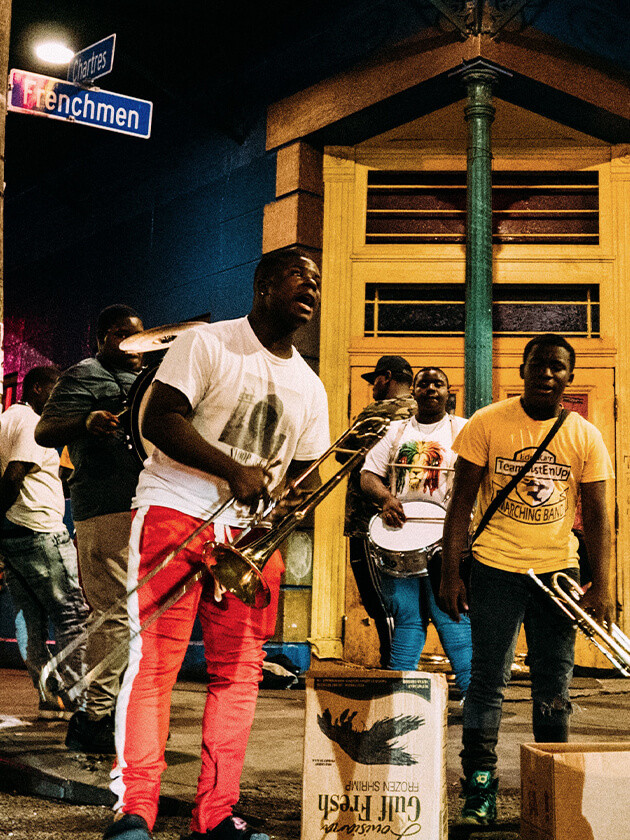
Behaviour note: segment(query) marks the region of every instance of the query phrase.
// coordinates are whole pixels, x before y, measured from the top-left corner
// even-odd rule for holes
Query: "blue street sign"
[[[114,34],[88,47],[75,54],[68,67],[67,77],[68,81],[78,84],[89,82],[111,72],[113,65],[116,35]]]
[[[152,114],[152,103],[96,88],[86,88],[58,79],[12,68],[9,78],[9,91],[8,110],[93,126],[108,130],[145,138],[150,137]]]

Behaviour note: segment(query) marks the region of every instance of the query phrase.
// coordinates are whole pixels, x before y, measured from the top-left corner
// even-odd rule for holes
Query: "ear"
[[[574,372],[571,372],[571,373],[568,379],[567,384],[571,384],[573,382],[574,378]]]
[[[524,367],[525,367],[524,363],[520,365],[519,370],[519,374],[521,379],[524,379]]]

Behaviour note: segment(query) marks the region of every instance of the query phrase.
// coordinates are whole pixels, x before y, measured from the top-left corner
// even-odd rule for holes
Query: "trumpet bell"
[[[592,616],[581,607],[579,602],[583,594],[578,582],[560,570],[552,575],[550,588],[530,569],[527,574],[551,600],[573,623],[575,628],[581,632],[624,676],[630,677],[630,640],[615,623],[608,628],[598,623]]]
[[[249,559],[245,554],[230,544],[219,544],[209,543],[204,546],[203,553],[203,561],[219,584],[250,607],[258,609],[263,609],[269,605],[271,598],[270,588],[261,571],[253,560]]]

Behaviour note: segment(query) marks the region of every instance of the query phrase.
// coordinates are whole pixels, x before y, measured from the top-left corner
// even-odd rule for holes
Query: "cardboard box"
[[[521,744],[521,840],[617,840],[630,834],[630,743],[588,743],[550,744]]]
[[[336,673],[307,676],[305,738],[301,840],[388,834],[393,837],[413,836],[415,840],[444,840],[447,836],[447,810],[445,765],[447,685],[444,675],[415,672],[397,672],[374,670],[352,676]]]

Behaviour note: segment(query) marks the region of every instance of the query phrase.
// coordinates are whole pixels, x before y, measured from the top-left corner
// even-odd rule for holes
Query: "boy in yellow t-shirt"
[[[486,824],[496,819],[496,749],[504,688],[508,681],[520,626],[525,628],[532,686],[534,735],[537,742],[563,742],[568,740],[570,707],[569,690],[573,668],[575,632],[573,626],[526,574],[531,567],[547,584],[552,573],[563,569],[578,579],[577,540],[571,531],[579,495],[581,499],[585,536],[594,582],[580,603],[600,622],[611,621],[613,609],[609,591],[610,527],[606,510],[606,481],[613,476],[612,465],[599,430],[583,418],[571,412],[536,462],[495,512],[473,546],[470,614],[473,643],[472,676],[464,707],[462,764],[465,778],[462,820],[472,824]],[[459,559],[464,548],[473,504],[479,492],[477,517],[481,517],[491,501],[529,459],[550,430],[560,412],[563,392],[573,379],[576,352],[562,336],[550,334],[535,337],[525,346],[520,373],[524,383],[524,394],[477,411],[452,445],[458,456],[453,493],[444,528],[441,600],[452,618],[468,608],[465,589],[459,575]]]

